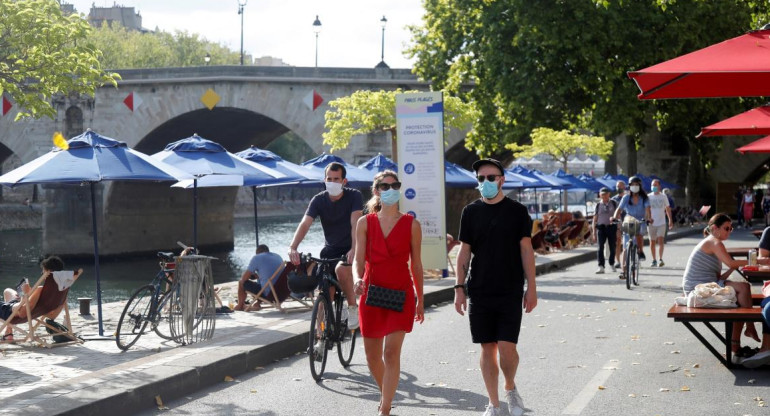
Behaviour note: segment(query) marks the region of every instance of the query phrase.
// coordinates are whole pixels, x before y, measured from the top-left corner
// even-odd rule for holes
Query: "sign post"
[[[444,150],[443,101],[441,92],[396,94],[397,143],[398,157],[403,194],[400,204],[400,209],[418,219],[422,229],[422,262],[425,269],[447,269],[446,236]]]

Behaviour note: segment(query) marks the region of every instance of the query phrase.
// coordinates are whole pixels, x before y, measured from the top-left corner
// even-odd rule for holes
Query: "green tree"
[[[693,139],[700,127],[745,110],[759,102],[753,99],[641,101],[637,99],[638,90],[626,75],[627,71],[643,68],[756,29],[769,19],[770,3],[753,0],[657,0],[639,1],[617,0],[508,0],[486,1],[464,0],[424,0],[425,14],[422,25],[411,28],[414,43],[406,52],[417,59],[414,70],[421,78],[432,81],[435,87],[462,94],[464,84],[474,83],[466,96],[476,102],[481,113],[465,146],[482,155],[501,154],[506,144],[527,142],[529,131],[537,127],[591,131],[615,141],[624,136],[630,150],[644,145],[643,135],[655,129],[661,130],[663,141],[685,141],[690,154],[687,182],[689,204],[698,203],[699,187],[711,186],[705,175],[720,143]],[[636,171],[636,153],[629,151],[628,169]]]
[[[101,52],[86,40],[91,29],[84,19],[76,15],[64,16],[56,0],[33,0],[21,1],[1,0],[0,5],[0,95],[5,94],[11,97],[20,110],[15,119],[27,117],[37,118],[45,116],[53,118],[56,112],[49,102],[54,95],[75,93],[93,95],[96,88],[106,84],[117,86],[118,74],[104,72],[99,61]]]
[[[348,96],[342,97],[329,102],[331,109],[325,115],[327,133],[323,134],[324,144],[330,145],[332,151],[346,148],[353,136],[381,131],[390,132],[392,140],[392,157],[396,158],[396,143],[397,139],[395,105],[395,95],[402,93],[414,93],[419,91],[403,91],[399,89],[394,91],[377,91],[359,90]],[[465,102],[458,98],[445,93],[443,97],[444,103],[444,120],[445,134],[451,128],[462,130],[472,126],[478,114],[473,104]]]
[[[104,67],[120,69],[200,66],[204,64],[204,59],[207,53],[210,58],[209,65],[236,65],[239,61],[239,52],[231,51],[225,46],[205,39],[196,34],[192,34],[185,31],[178,31],[173,34],[164,31],[152,32],[141,32],[127,29],[117,24],[110,25],[104,24],[99,28],[93,30],[89,37],[89,41],[104,52],[100,62]]]
[[[547,154],[562,164],[563,170],[568,173],[568,159],[581,151],[587,155],[593,155],[605,158],[612,153],[613,143],[600,136],[592,136],[575,133],[565,130],[556,131],[549,128],[535,128],[531,134],[532,143],[528,145],[521,145],[514,143],[507,144],[506,148],[512,151],[515,157],[525,157],[530,158],[540,154]]]
[[[690,118],[692,109],[718,117],[726,111],[736,112],[746,105],[735,99],[728,104],[707,100],[688,100],[685,104],[673,107],[657,102],[641,102],[636,97],[638,90],[626,75],[626,71],[642,68],[709,45],[758,27],[760,21],[767,20],[770,4],[751,0],[668,0],[646,1],[609,0],[542,1],[520,0],[479,1],[471,0],[426,0],[423,25],[411,28],[414,44],[406,52],[417,59],[415,71],[421,78],[433,81],[434,87],[460,93],[464,84],[472,82],[474,86],[467,94],[477,105],[481,114],[466,146],[486,155],[501,152],[505,144],[525,141],[530,131],[539,126],[560,129],[580,127],[610,137],[625,134],[636,140],[650,128],[650,120],[657,120],[662,130],[687,128],[688,138],[695,135],[691,125],[683,125],[681,120]]]
[[[514,143],[508,143],[505,147],[512,151],[515,157],[525,157],[530,158],[540,154],[546,154],[560,162],[564,171],[568,173],[568,161],[570,157],[575,155],[580,151],[588,155],[595,155],[605,159],[612,153],[613,143],[602,137],[573,133],[567,130],[556,131],[551,128],[535,128],[531,133],[531,145],[521,145]],[[567,211],[567,192],[563,196],[563,209]]]

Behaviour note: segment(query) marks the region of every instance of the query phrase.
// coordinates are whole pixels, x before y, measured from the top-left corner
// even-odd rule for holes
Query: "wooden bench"
[[[685,306],[673,305],[667,313],[668,318],[673,318],[675,322],[680,322],[721,362],[728,368],[733,368],[731,344],[730,340],[734,322],[762,322],[761,309],[757,307],[745,308],[727,308],[723,309],[711,308],[689,308]],[[725,347],[724,357],[692,324],[694,322],[702,322],[719,340]],[[723,322],[725,326],[725,337],[711,324],[714,322]],[[763,295],[753,295],[752,300],[754,304],[760,303]]]

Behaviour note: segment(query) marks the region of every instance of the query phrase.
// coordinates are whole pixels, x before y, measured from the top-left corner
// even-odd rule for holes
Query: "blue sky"
[[[404,45],[410,41],[410,34],[405,26],[419,24],[424,11],[420,0],[249,0],[244,9],[244,50],[256,57],[265,56],[277,57],[294,66],[313,66],[315,57],[315,37],[312,24],[318,14],[323,29],[319,34],[318,65],[329,67],[373,67],[380,61],[382,32],[380,21],[384,14],[388,21],[385,31],[385,61],[392,68],[409,68],[413,62],[402,55]],[[153,29],[157,27],[164,31],[184,30],[200,34],[209,40],[225,44],[235,51],[240,49],[240,19],[237,0],[123,0],[120,4],[127,7],[134,7],[142,16],[144,28]],[[115,0],[62,0],[75,5],[80,13],[87,14],[93,3],[98,7],[111,7]]]

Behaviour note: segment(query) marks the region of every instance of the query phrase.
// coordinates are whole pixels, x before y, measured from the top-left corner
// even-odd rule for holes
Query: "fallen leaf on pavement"
[[[257,393],[257,390],[256,389],[252,389],[251,388],[250,393]]]
[[[754,379],[750,379],[749,381],[748,379],[748,384],[755,384],[756,380]]]
[[[667,388],[661,388],[660,387],[659,392],[668,392],[671,390]]]
[[[637,397],[636,394],[632,394],[634,393],[630,394],[629,393],[628,397],[635,398]]]
[[[235,379],[230,376],[225,376],[224,381],[227,382],[233,382],[234,380]]]
[[[688,386],[685,386],[681,387],[680,391],[690,391],[690,388]]]
[[[636,341],[640,339],[640,336],[638,335],[633,335],[632,337],[631,335],[631,340],[634,341]]]
[[[693,368],[700,368],[700,365],[696,363],[696,364],[693,365]]]
[[[680,351],[678,350],[674,350],[669,353],[673,354],[680,354]]]
[[[668,341],[664,342],[664,345],[674,345],[675,343],[671,341]]]
[[[599,385],[598,388],[600,390],[605,390],[606,388],[605,386]]]

